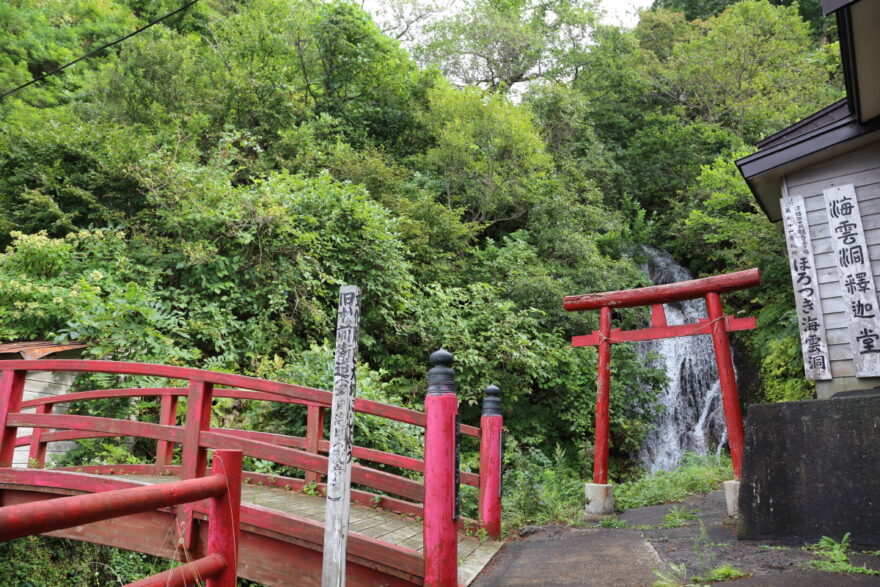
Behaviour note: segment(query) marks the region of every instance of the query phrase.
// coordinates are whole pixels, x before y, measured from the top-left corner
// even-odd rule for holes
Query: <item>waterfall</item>
[[[646,437],[639,453],[639,459],[643,466],[651,472],[673,469],[685,451],[705,455],[713,446],[721,446],[726,440],[726,435],[718,376],[711,336],[690,336],[639,343],[637,347],[641,356],[654,355],[654,365],[665,370],[668,378],[668,386],[658,399],[663,409],[655,421],[653,429]],[[649,260],[645,269],[654,285],[659,285],[694,279],[689,271],[680,265],[667,252],[651,247],[644,247]],[[705,300],[698,299],[664,305],[668,325],[690,324],[707,317]]]

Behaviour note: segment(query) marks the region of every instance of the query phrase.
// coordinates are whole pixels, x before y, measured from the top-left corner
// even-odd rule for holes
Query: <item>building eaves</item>
[[[833,119],[845,105],[845,101],[831,106],[762,141],[764,148],[753,154],[737,160],[736,164],[766,215],[774,222],[781,220],[778,185],[782,175],[804,163],[806,158],[819,153],[880,130],[880,119],[875,119],[866,124],[859,123],[855,114],[849,112],[842,118]],[[815,123],[821,121],[827,122],[822,126],[815,127]]]

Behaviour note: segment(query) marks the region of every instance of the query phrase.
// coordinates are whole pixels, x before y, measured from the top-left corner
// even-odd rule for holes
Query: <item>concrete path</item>
[[[482,587],[501,585],[507,586],[540,585],[568,586],[649,585],[658,578],[652,572],[653,568],[665,569],[665,565],[652,545],[636,530],[613,530],[590,528],[568,528],[551,526],[543,529],[519,541],[508,543],[481,573],[472,585]]]
[[[555,586],[584,586],[649,587],[660,578],[654,573],[655,569],[675,580],[669,564],[687,568],[687,579],[683,584],[719,565],[728,564],[750,576],[730,582],[731,587],[843,587],[869,585],[880,587],[880,576],[822,572],[809,568],[809,563],[819,557],[797,544],[737,540],[734,525],[727,518],[723,493],[716,492],[688,497],[683,503],[632,509],[616,517],[628,528],[576,528],[561,526],[531,527],[522,539],[508,542],[471,584],[478,587],[540,585]],[[669,527],[665,516],[673,506],[688,512],[694,517],[681,527]],[[880,555],[852,554],[849,559],[852,564],[880,571]]]

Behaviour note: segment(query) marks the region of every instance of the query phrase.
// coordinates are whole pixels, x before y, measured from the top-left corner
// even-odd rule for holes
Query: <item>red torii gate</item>
[[[568,296],[564,299],[563,308],[568,311],[600,310],[600,329],[592,334],[572,337],[572,347],[598,346],[598,361],[594,469],[594,484],[607,484],[608,472],[609,426],[610,352],[612,343],[645,341],[664,338],[711,334],[715,351],[731,455],[735,478],[740,479],[742,462],[743,426],[728,332],[756,329],[755,317],[737,318],[724,315],[719,295],[760,285],[760,273],[757,268],[744,271],[688,281],[628,290]],[[692,324],[668,326],[663,304],[693,299],[705,296],[709,317]],[[625,331],[611,328],[611,309],[651,305],[651,323],[649,328]]]

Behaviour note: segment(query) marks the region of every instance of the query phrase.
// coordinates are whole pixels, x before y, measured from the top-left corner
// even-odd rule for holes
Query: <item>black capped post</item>
[[[454,372],[451,366],[454,356],[443,348],[430,355],[430,361],[433,366],[428,373],[427,395],[425,401],[426,425],[424,459],[425,463],[425,488],[423,537],[425,566],[424,585],[431,587],[442,587],[457,585],[458,553],[457,545],[456,506],[457,483],[456,448],[458,405]]]
[[[501,409],[500,388],[494,384],[490,384],[485,388],[482,409],[482,416],[501,416]]]
[[[429,361],[433,366],[428,373],[428,395],[456,394],[455,373],[451,366],[454,360],[454,356],[449,352],[442,348],[430,355]]]

